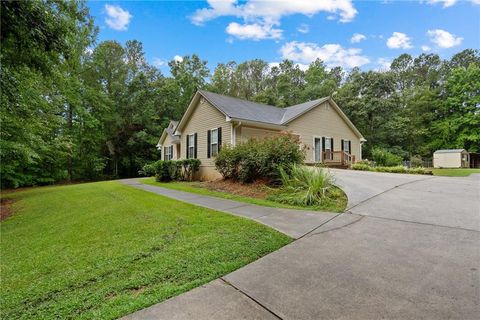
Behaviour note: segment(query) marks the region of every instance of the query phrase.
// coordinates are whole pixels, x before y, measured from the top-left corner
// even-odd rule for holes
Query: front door
[[[320,162],[321,160],[321,138],[314,138],[314,161],[316,162]]]

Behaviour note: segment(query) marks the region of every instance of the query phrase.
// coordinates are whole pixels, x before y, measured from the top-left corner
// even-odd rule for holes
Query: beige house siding
[[[161,160],[165,160],[165,155],[164,148],[169,146],[172,145],[173,145],[173,160],[178,159],[179,156],[178,151],[178,145],[174,144],[172,144],[172,138],[168,133],[162,145],[161,156]]]
[[[273,130],[261,128],[246,126],[240,126],[237,130],[236,143],[240,143],[248,141],[250,139],[259,139],[278,134],[280,132],[277,130]]]
[[[212,129],[222,127],[222,145],[230,144],[231,140],[231,123],[226,121],[226,117],[202,97],[191,115],[185,126],[181,131],[181,138],[180,159],[186,159],[186,139],[187,135],[197,133],[197,157],[201,162],[201,167],[214,167],[213,158],[207,158],[207,131]]]
[[[299,135],[301,142],[306,148],[306,163],[314,162],[314,152],[313,145],[314,137],[328,137],[333,138],[334,145],[333,147],[334,151],[341,151],[341,139],[351,141],[351,154],[355,156],[356,161],[361,160],[361,152],[360,139],[331,105],[327,100],[321,105],[316,107],[288,124],[287,130]]]

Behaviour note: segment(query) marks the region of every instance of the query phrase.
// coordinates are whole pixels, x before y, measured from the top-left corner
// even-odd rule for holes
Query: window
[[[187,158],[195,158],[195,136],[194,134],[190,134],[189,136],[188,134],[188,145],[187,154]]]
[[[324,147],[325,151],[331,151],[332,149],[332,138],[325,138],[325,143]]]
[[[348,140],[343,140],[343,151],[344,151],[350,154],[351,153],[350,146],[350,141]]]
[[[207,158],[217,156],[220,151],[220,150],[222,143],[222,129],[223,128],[220,127],[213,129],[207,131]]]
[[[164,160],[167,161],[172,160],[173,156],[173,146],[171,145],[169,146],[164,147]]]
[[[216,156],[218,153],[218,129],[215,129],[211,130],[211,139],[210,144],[211,156]]]

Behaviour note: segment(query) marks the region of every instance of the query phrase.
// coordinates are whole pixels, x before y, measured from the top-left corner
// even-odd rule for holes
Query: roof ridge
[[[284,108],[266,104],[253,101],[243,98],[236,97],[228,95],[217,93],[214,92],[201,89],[198,89],[199,92],[204,93],[212,94],[225,97],[232,99],[240,100],[241,101],[245,101],[250,103],[259,105],[263,106],[272,107],[279,109],[284,109]]]

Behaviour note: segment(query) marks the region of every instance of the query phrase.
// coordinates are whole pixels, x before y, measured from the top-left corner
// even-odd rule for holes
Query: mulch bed
[[[265,181],[258,181],[248,184],[243,184],[238,182],[234,182],[230,180],[218,180],[214,181],[210,181],[198,183],[201,187],[206,188],[210,190],[215,191],[225,192],[241,196],[251,197],[260,199],[264,199],[267,197],[269,189]]]
[[[16,200],[6,198],[2,198],[1,200],[0,198],[0,221],[3,221],[14,213],[13,210],[12,205],[15,201]]]

